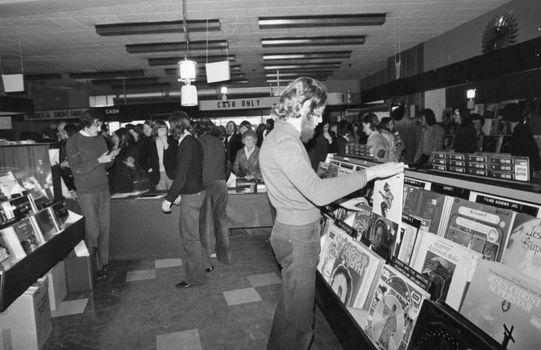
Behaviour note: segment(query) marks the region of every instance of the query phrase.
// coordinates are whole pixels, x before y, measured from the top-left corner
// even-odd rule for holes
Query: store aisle
[[[181,290],[175,288],[174,284],[184,279],[181,259],[113,261],[111,278],[99,282],[94,292],[70,294],[67,299],[76,301],[89,298],[83,313],[53,318],[53,331],[44,348],[48,350],[59,349],[131,349],[150,349],[163,350],[178,349],[195,350],[242,349],[251,350],[264,349],[270,329],[281,286],[278,269],[268,240],[270,229],[253,230],[234,230],[232,234],[233,264],[228,266],[215,262],[216,269],[208,275],[209,280],[206,286]],[[320,311],[316,306],[316,333],[313,350],[342,349]]]

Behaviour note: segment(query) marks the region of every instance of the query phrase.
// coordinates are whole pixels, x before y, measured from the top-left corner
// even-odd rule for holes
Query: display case
[[[17,144],[0,146],[0,312],[5,310],[37,280],[43,276],[69,253],[84,238],[84,218],[67,211],[61,202],[55,202],[53,173],[50,165],[48,144]]]
[[[530,269],[524,268],[524,262],[505,261],[506,257],[517,260],[528,253],[515,254],[518,249],[526,249],[522,243],[528,240],[528,249],[536,246],[541,237],[534,237],[529,232],[536,233],[541,221],[541,195],[537,192],[524,190],[523,186],[512,184],[495,184],[485,180],[476,181],[470,178],[448,177],[438,172],[405,170],[401,230],[393,234],[392,252],[379,276],[372,283],[372,302],[354,305],[346,301],[354,280],[360,277],[367,278],[368,258],[358,259],[348,244],[356,244],[377,253],[377,243],[362,239],[374,233],[374,220],[368,218],[371,214],[355,208],[355,200],[349,198],[368,197],[377,192],[371,186],[322,209],[324,218],[321,264],[328,260],[329,248],[334,249],[333,279],[319,265],[316,281],[316,300],[345,349],[433,349],[436,343],[449,349],[524,349],[525,332],[532,332],[533,328],[520,320],[513,323],[521,325],[520,330],[513,329],[507,313],[505,322],[488,327],[480,322],[495,317],[494,323],[504,316],[492,316],[509,304],[497,298],[497,290],[491,304],[486,303],[480,317],[469,320],[462,307],[475,271],[486,262],[512,269],[515,278],[508,278],[516,289],[525,284],[532,297],[540,298],[541,292],[537,289],[541,282],[534,278],[535,261]],[[377,164],[373,160],[335,155],[326,160],[331,170],[324,173],[339,176]],[[523,316],[538,320],[538,309],[530,307],[530,314]],[[438,329],[426,324],[448,324],[455,326]],[[350,243],[351,239],[336,238],[340,235],[349,236],[356,242]],[[449,342],[437,342],[437,337],[449,339]],[[431,297],[423,303],[425,292]],[[514,239],[513,252],[509,248]],[[338,241],[329,243],[330,238]]]

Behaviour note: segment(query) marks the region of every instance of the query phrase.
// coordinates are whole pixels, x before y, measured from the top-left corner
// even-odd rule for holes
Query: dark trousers
[[[315,273],[320,251],[320,224],[319,220],[313,223],[305,225],[288,225],[276,222],[273,228],[271,236],[271,245],[278,261],[282,268],[282,294],[276,310],[267,349],[272,350],[304,350],[309,349],[313,338],[315,287]]]
[[[85,243],[90,250],[97,250],[98,254],[98,268],[109,263],[109,250],[110,228],[110,195],[109,191],[97,193],[78,193],[77,198],[82,214],[85,218]]]
[[[199,227],[200,213],[205,197],[205,191],[194,194],[181,194],[179,227],[182,243],[186,254],[183,258],[183,264],[185,268],[185,282],[194,285],[201,285],[206,283],[206,275],[204,263],[206,253],[203,248],[200,239]]]
[[[207,268],[211,266],[210,254],[212,254],[213,241],[215,241],[215,250],[217,259],[226,264],[231,264],[231,257],[228,224],[226,214],[226,210],[228,198],[227,185],[225,180],[217,180],[205,184],[205,200],[201,212],[200,222],[201,240],[203,247],[207,253],[205,264]]]

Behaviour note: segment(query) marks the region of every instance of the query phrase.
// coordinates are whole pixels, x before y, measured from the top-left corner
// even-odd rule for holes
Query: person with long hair
[[[387,177],[403,171],[403,164],[391,163],[378,165],[337,178],[320,179],[312,168],[304,143],[314,136],[314,129],[321,121],[327,98],[326,89],[322,83],[309,77],[300,77],[291,82],[284,90],[274,111],[275,128],[267,137],[261,148],[260,155],[261,169],[269,198],[276,211],[276,218],[271,235],[270,242],[278,262],[282,267],[282,286],[281,297],[277,307],[267,347],[268,350],[281,349],[307,350],[310,346],[313,335],[315,284],[316,268],[320,251],[320,225],[321,213],[319,208],[365,186],[367,182],[378,177]]]
[[[117,150],[119,151],[109,172],[110,186],[111,193],[124,193],[133,191],[133,187],[131,179],[131,175],[137,165],[137,150],[134,144],[133,138],[127,128],[118,128],[113,134],[112,140],[113,144],[113,150]]]
[[[204,259],[205,253],[200,237],[200,213],[205,197],[202,175],[203,159],[203,152],[201,144],[195,137],[189,118],[183,111],[172,113],[168,119],[173,135],[178,137],[178,149],[176,155],[176,169],[173,183],[162,203],[162,211],[166,213],[171,212],[171,204],[174,203],[180,207],[179,222],[179,228],[183,250],[183,264],[185,268],[184,280],[176,284],[179,289],[206,284],[207,280]]]
[[[152,135],[152,139],[146,142],[141,150],[140,161],[141,168],[146,171],[155,189],[159,191],[166,191],[172,186],[176,164],[174,163],[177,142],[169,133],[168,127],[165,121],[160,119],[153,122]]]
[[[368,112],[363,115],[361,119],[363,131],[368,137],[367,142],[367,146],[371,147],[375,158],[378,160],[383,162],[391,160],[390,153],[390,145],[380,132],[379,129],[379,121],[377,116],[373,112]]]

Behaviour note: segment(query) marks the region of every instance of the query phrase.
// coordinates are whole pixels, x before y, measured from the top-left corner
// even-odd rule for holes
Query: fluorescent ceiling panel
[[[178,51],[182,52],[186,50],[186,42],[161,42],[159,43],[126,44],[126,48],[127,52],[132,53],[145,53]],[[202,50],[209,49],[207,50],[225,49],[227,46],[227,40],[209,40],[208,43],[204,40],[198,41],[190,41],[189,46],[190,50]]]
[[[340,62],[327,62],[329,63],[299,64],[291,64],[269,65],[265,65],[264,68],[266,70],[282,70],[280,69],[289,70],[323,70],[336,69],[340,68]]]
[[[261,39],[262,47],[288,47],[311,46],[320,46],[343,45],[361,45],[365,43],[366,37],[365,35],[360,35],[356,36],[334,36],[302,37],[292,37],[270,38],[265,38]]]
[[[287,60],[310,59],[326,59],[349,58],[351,55],[351,51],[325,51],[321,52],[296,53],[287,53],[263,54],[263,60]]]
[[[67,73],[71,79],[107,79],[111,78],[134,77],[140,77],[144,76],[144,70],[128,70],[126,71],[111,71],[91,72],[71,73]]]
[[[230,61],[235,61],[235,56],[233,55],[226,56],[226,55],[212,55],[207,56],[192,56],[188,57],[189,60],[193,60],[202,64],[208,61],[211,62],[227,60],[229,58]],[[176,57],[153,58],[149,58],[148,61],[150,66],[159,66],[172,65],[176,65],[179,61],[184,59],[184,57],[178,56]]]
[[[143,22],[125,23],[105,24],[95,25],[96,33],[102,36],[136,35],[147,34],[176,33],[184,33],[182,21],[161,21],[157,22]],[[220,30],[220,21],[217,19],[208,19],[208,23],[206,19],[204,20],[187,20],[188,30],[190,33],[195,32],[218,31]]]
[[[283,16],[259,17],[258,22],[260,29],[293,28],[318,27],[318,28],[325,27],[358,26],[371,26],[382,25],[385,23],[386,15],[385,13],[368,13],[366,14],[327,15],[297,16]]]
[[[156,83],[160,82],[158,77],[146,77],[144,78],[133,78],[125,79],[125,84],[128,85],[141,84]],[[92,84],[97,85],[109,85],[113,84],[122,85],[123,83],[121,78],[117,79],[102,79],[94,80],[93,79]]]

